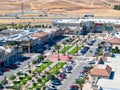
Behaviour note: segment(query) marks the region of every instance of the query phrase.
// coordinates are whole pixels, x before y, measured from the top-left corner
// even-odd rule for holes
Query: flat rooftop
[[[113,79],[100,79],[98,80],[97,85],[99,85],[102,86],[103,88],[112,88],[112,89],[108,89],[108,90],[117,90],[118,89],[120,90],[120,55],[116,55],[116,57],[108,57],[107,62],[105,64],[111,66],[112,68],[113,73],[115,74],[113,75]],[[107,89],[105,89],[105,90],[107,90]],[[103,89],[104,90],[104,89]]]
[[[62,19],[58,20],[54,20],[53,23],[78,23],[85,22],[94,21],[96,23],[112,23],[118,25],[120,25],[120,20],[118,19]]]

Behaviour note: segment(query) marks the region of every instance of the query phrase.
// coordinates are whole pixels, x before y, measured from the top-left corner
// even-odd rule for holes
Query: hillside
[[[116,4],[120,4],[120,0],[0,0],[1,4],[0,2],[0,12],[3,13],[7,13],[16,12],[20,11],[21,7],[21,4],[23,1],[24,5],[24,10],[26,11],[31,10],[31,11],[35,10],[35,11],[52,12],[66,13],[71,14],[80,14],[93,13],[97,16],[120,16],[120,11],[114,10],[113,11],[113,6]]]

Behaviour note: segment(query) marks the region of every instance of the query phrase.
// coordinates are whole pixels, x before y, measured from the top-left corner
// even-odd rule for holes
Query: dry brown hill
[[[120,11],[114,10],[113,11],[113,6],[116,4],[120,4],[120,0],[0,0],[1,4],[0,2],[0,12],[3,13],[9,13],[13,12],[20,11],[21,7],[21,3],[23,2],[24,4],[24,8],[27,12],[27,10],[33,10],[47,12],[47,11],[52,12],[66,13],[75,14],[80,14],[93,13],[98,16],[120,16]]]

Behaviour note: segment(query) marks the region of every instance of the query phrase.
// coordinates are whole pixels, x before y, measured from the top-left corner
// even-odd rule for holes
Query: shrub
[[[32,62],[32,64],[36,64],[37,63],[34,59]]]
[[[17,72],[17,75],[21,75],[21,72]]]
[[[37,79],[38,82],[42,82],[42,79],[40,78]]]
[[[16,76],[12,74],[13,75],[10,75],[9,79],[12,80],[13,80],[17,77]]]
[[[33,83],[33,86],[36,86],[37,84],[38,83]]]
[[[32,78],[33,77],[28,77],[28,80],[31,80]]]
[[[16,84],[20,82],[21,81],[13,81],[13,84]]]
[[[1,84],[4,85],[8,84],[8,81],[7,80],[3,80],[2,79]]]
[[[24,78],[23,77],[19,77],[20,80]]]

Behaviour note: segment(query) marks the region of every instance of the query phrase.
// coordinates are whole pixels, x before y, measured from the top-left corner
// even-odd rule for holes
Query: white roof
[[[11,53],[12,49],[9,47],[5,48],[4,46],[0,46],[0,50],[1,49],[5,50],[6,53]]]
[[[96,66],[98,67],[96,68],[101,69],[106,69],[106,65],[102,64],[100,64]]]
[[[107,57],[107,62],[105,62],[105,64],[110,66],[111,68],[112,66],[112,70],[114,73],[113,79],[99,79],[97,83],[97,85],[99,85],[106,88],[113,88],[120,89],[120,57],[117,57],[118,55],[117,56],[112,58],[113,57]],[[110,89],[113,90],[115,89]]]
[[[97,23],[107,23],[120,24],[120,20],[116,19],[62,19],[60,20],[54,20],[53,23],[77,23],[86,22],[93,21]]]
[[[108,88],[111,90],[120,89],[120,81],[118,80],[113,80],[105,79],[102,79],[98,80],[97,86],[98,85],[99,85],[103,87],[104,88]],[[112,89],[110,89],[110,88],[111,88]],[[103,88],[103,90],[104,90],[104,89]]]

